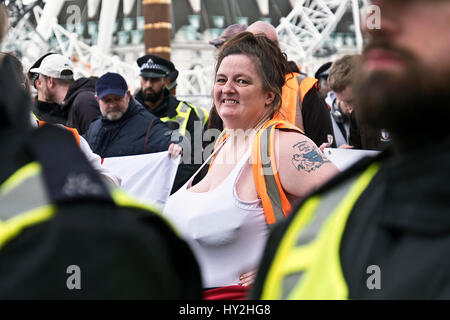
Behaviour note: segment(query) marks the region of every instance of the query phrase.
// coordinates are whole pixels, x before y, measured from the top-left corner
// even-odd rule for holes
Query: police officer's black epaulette
[[[27,148],[35,159],[40,163],[49,198],[54,204],[85,199],[108,202],[113,203],[110,193],[95,170],[91,166],[75,141],[73,135],[68,131],[52,125],[45,125],[31,133],[27,143]]]

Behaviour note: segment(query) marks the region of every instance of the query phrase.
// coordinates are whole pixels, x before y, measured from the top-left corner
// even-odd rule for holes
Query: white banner
[[[168,152],[154,153],[130,156],[114,157],[104,158],[102,165],[111,171],[121,179],[121,188],[130,195],[143,201],[148,203],[155,204],[161,208],[164,206],[170,194],[174,181],[180,158],[172,159],[168,156]]]
[[[361,159],[366,156],[373,157],[380,153],[380,151],[369,150],[353,149],[328,148],[327,148],[325,148],[324,153],[327,158],[336,165],[338,169],[342,171],[346,169]]]

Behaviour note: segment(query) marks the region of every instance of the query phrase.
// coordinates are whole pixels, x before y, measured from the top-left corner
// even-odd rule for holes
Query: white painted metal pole
[[[362,52],[363,46],[363,39],[361,31],[360,10],[359,12],[358,0],[352,0],[352,5],[353,17],[355,29],[356,44],[359,52]]]
[[[133,8],[135,1],[136,0],[123,0],[123,14],[126,16],[128,16],[131,12]]]
[[[190,5],[194,13],[196,14],[200,13],[201,7],[201,0],[189,0]]]
[[[268,16],[269,14],[269,0],[257,0],[258,7],[262,16]]]
[[[42,15],[38,23],[36,30],[46,41],[51,37],[52,33],[51,28],[51,24],[56,21],[57,21],[57,17],[61,10],[64,4],[65,0],[55,0],[51,1],[47,1],[43,9]]]
[[[94,17],[96,15],[100,2],[100,0],[88,0],[88,16],[90,19]]]
[[[119,6],[119,0],[108,0],[106,1],[102,1],[102,5],[101,10],[99,22],[99,31],[97,44],[100,51],[104,53],[108,53],[111,47],[113,31],[114,29],[114,23],[116,19]]]

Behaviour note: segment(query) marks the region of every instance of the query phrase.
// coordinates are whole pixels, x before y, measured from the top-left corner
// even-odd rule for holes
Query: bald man
[[[286,74],[286,83],[283,88],[281,113],[280,118],[286,119],[304,131],[307,136],[319,146],[324,142],[328,142],[328,137],[330,134],[333,138],[332,148],[335,146],[333,129],[329,114],[329,110],[324,100],[320,95],[317,89],[317,79],[309,77],[305,74],[296,72],[290,72]],[[272,25],[262,21],[256,21],[248,27],[246,31],[256,34],[262,34],[274,42],[279,46],[279,41],[276,29]]]

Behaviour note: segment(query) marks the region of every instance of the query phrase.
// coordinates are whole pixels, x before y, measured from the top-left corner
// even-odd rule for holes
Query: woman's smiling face
[[[257,57],[252,57],[242,54],[232,54],[223,59],[218,69],[215,80],[214,89],[214,104],[219,115],[227,128],[234,129],[240,128],[245,129],[252,128],[261,120],[270,113],[270,108],[266,107],[273,101],[274,93],[263,90],[262,80],[254,61]]]

